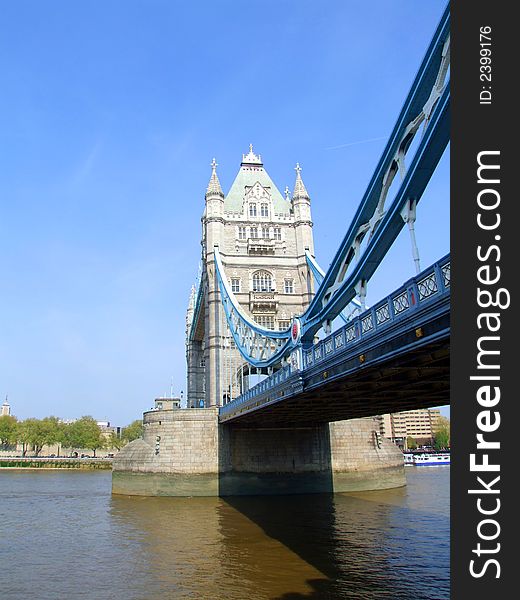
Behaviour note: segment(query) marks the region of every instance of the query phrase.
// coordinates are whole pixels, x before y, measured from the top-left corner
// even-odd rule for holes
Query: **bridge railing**
[[[394,324],[416,310],[448,293],[450,288],[450,255],[448,254],[363,313],[310,348],[302,350],[302,370],[309,369],[333,355],[357,344]],[[234,411],[254,398],[280,385],[300,370],[293,365],[288,364],[219,409],[222,416]]]
[[[359,343],[363,339],[372,335],[395,322],[432,299],[447,292],[450,286],[450,255],[447,255],[401,287],[347,324],[308,349],[303,351],[303,368],[307,369],[349,346]]]
[[[234,410],[241,405],[247,402],[251,399],[267,391],[276,387],[287,380],[295,371],[295,370],[290,364],[283,367],[270,376],[260,382],[246,391],[235,399],[220,408],[220,414],[224,415],[229,412]]]

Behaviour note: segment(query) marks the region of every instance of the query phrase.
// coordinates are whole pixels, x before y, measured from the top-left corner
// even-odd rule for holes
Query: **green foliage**
[[[408,437],[407,440],[407,447],[409,450],[413,450],[417,449],[417,444],[416,440],[412,437]]]
[[[57,418],[52,416],[41,419],[30,418],[18,423],[16,437],[18,442],[22,443],[23,451],[23,455],[25,455],[29,446],[32,446],[35,456],[38,456],[44,445],[50,445],[59,441],[61,428]]]
[[[111,448],[119,450],[128,443],[128,440],[118,436],[115,432],[111,432],[109,437],[108,438],[106,446],[107,448]]]
[[[142,420],[134,420],[131,424],[124,428],[123,428],[121,437],[129,442],[142,437],[143,431],[143,425]]]
[[[9,445],[16,444],[17,440],[17,420],[15,416],[9,415],[0,416],[0,445]]]
[[[441,416],[439,419],[435,429],[434,436],[434,445],[435,449],[440,450],[445,449],[450,447],[450,421],[448,418]]]
[[[29,440],[31,436],[31,420],[27,419],[18,423],[16,433],[17,442],[22,445],[22,456],[25,457],[28,447],[30,443]]]
[[[0,417],[0,444],[9,445],[18,443],[22,444],[22,455],[26,456],[27,451],[32,447],[34,454],[38,457],[44,445],[60,444],[64,447],[76,449],[90,448],[96,457],[97,449],[106,448],[113,448],[119,450],[129,442],[142,436],[143,425],[141,420],[136,420],[122,430],[121,437],[112,432],[108,438],[104,434],[94,418],[90,416],[84,416],[69,424],[64,424],[56,417],[52,416],[41,419],[31,418],[18,422],[15,416],[5,415]]]
[[[105,441],[100,428],[94,418],[90,416],[84,416],[65,427],[63,438],[63,445],[73,448],[89,448],[93,450],[95,457],[97,449],[105,447]]]

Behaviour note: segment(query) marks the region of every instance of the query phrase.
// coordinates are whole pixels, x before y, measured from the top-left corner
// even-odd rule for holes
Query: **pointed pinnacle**
[[[295,167],[296,175],[296,180],[294,189],[293,194],[293,200],[297,198],[305,198],[310,199],[309,195],[302,180],[301,175],[301,168],[298,162]]]
[[[206,196],[216,194],[223,196],[223,192],[216,171],[216,167],[219,165],[213,157],[211,164],[212,169],[212,173],[208,184],[206,192]]]

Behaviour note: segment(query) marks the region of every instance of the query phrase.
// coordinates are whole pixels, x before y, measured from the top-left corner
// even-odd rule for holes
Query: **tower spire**
[[[223,196],[223,192],[216,171],[216,167],[219,165],[213,157],[211,164],[212,169],[212,173],[208,184],[206,192],[206,196],[215,194]]]
[[[310,199],[309,195],[302,180],[301,175],[301,168],[298,162],[295,167],[296,175],[296,180],[293,195],[293,200],[300,198]]]

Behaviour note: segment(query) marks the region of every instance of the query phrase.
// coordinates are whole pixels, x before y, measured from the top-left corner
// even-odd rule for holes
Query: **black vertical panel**
[[[520,451],[518,423],[520,400],[515,374],[520,372],[520,354],[515,346],[518,334],[517,297],[512,289],[519,272],[517,239],[519,196],[517,183],[520,173],[520,153],[517,148],[518,124],[518,100],[514,88],[518,86],[518,41],[520,37],[517,20],[513,14],[514,3],[454,0],[451,4],[452,22],[451,96],[452,100],[451,187],[452,319],[451,331],[452,509],[452,599],[504,598],[517,595],[514,575],[518,570],[513,534],[520,502],[520,495],[513,489],[519,478],[518,458]],[[500,425],[496,431],[484,434],[486,439],[501,442],[500,450],[477,450],[478,414],[484,410],[500,413]],[[479,184],[477,180],[477,154],[485,151],[499,151],[500,155],[490,155],[485,161],[500,165],[500,170],[486,172],[490,180],[495,173],[500,184]],[[501,287],[512,295],[509,308],[479,307],[477,297],[479,287],[496,295]],[[499,340],[487,341],[487,348],[501,351],[484,362],[499,364],[499,369],[477,369],[478,339],[482,336],[497,336]],[[500,387],[501,398],[496,407],[487,409],[477,403],[477,390],[487,384]],[[470,472],[470,453],[476,453],[478,462],[482,462],[482,454],[488,453],[490,463],[500,464],[500,472]],[[481,540],[478,534],[479,523],[485,519],[496,520],[501,532],[495,540]],[[495,189],[486,198],[489,204],[494,194],[499,193],[500,203],[496,210],[484,211],[478,208],[477,196],[485,188]],[[500,331],[490,333],[485,326],[478,328],[478,314],[492,312],[499,315],[492,323],[500,322]],[[495,276],[500,267],[500,279],[495,285],[478,283],[478,268],[487,264],[491,267],[490,275]],[[492,487],[500,494],[469,494],[468,490],[484,488],[477,480],[479,476],[488,484],[499,475],[501,480]],[[500,224],[496,229],[487,231],[479,227],[477,220],[479,211],[488,225],[500,214]],[[491,374],[501,376],[498,382],[470,381],[472,375],[487,376]],[[498,530],[495,524],[489,522],[482,526],[481,533],[491,538]],[[500,498],[500,510],[494,515],[482,515],[476,506],[480,497],[484,510],[494,510]],[[493,244],[499,247],[485,260],[479,260],[476,252],[480,245],[482,257]],[[490,27],[491,47],[480,44],[490,41],[480,37],[481,28]],[[481,61],[483,48],[491,48],[491,62]],[[489,554],[475,554],[479,543]],[[475,560],[473,571],[482,577],[471,576],[470,560]],[[486,560],[497,560],[500,566],[500,577],[496,563],[486,564]],[[502,301],[507,298],[506,292],[501,292]]]

